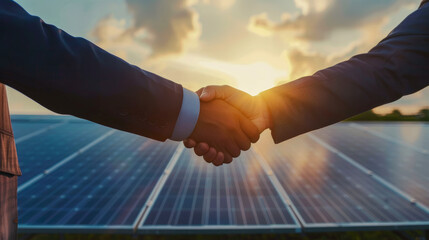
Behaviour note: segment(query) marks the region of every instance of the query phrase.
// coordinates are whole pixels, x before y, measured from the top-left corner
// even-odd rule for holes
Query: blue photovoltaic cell
[[[19,138],[27,135],[42,129],[44,129],[55,124],[60,123],[58,122],[55,123],[51,122],[32,122],[24,121],[26,122],[16,121],[12,121],[13,132],[14,134],[15,139],[19,139]]]
[[[429,176],[428,172],[429,166],[429,154],[425,154],[403,145],[397,143],[391,142],[362,130],[351,127],[346,124],[337,124],[337,125],[317,131],[314,134],[321,139],[363,166],[368,169],[406,193],[429,207]]]
[[[404,198],[389,189],[346,161],[326,149],[307,136],[301,136],[274,146],[266,137],[257,147],[257,152],[266,160],[303,219],[306,227],[311,228],[313,224],[330,224],[334,223],[359,226],[369,223],[391,223],[395,227],[395,223],[406,222],[416,222],[425,221],[429,223],[429,214],[412,204]]]
[[[203,159],[196,157],[189,151],[185,151],[176,164],[142,227],[147,228],[159,226],[192,226],[202,230],[204,226],[237,226],[252,225],[256,226],[277,225],[293,226],[296,224],[292,218],[281,198],[274,188],[254,156],[247,154],[237,159],[233,163],[219,167],[207,164]]]
[[[177,147],[177,143],[168,142],[164,143],[157,142],[134,135],[121,132],[116,132],[76,158],[57,169],[18,194],[20,227],[36,226],[75,225],[85,225],[89,228],[93,226],[99,227],[117,225],[127,226],[131,229],[134,222]]]
[[[37,175],[42,173],[49,168],[93,141],[105,133],[109,131],[109,129],[100,125],[89,123],[69,123],[49,130],[37,136],[17,144],[18,157],[20,166],[22,172],[22,176],[18,178],[19,184],[24,183]]]
[[[427,149],[429,124],[339,124],[275,145],[268,136],[263,137],[254,149],[243,154],[231,164],[217,167],[208,164],[188,150],[184,151],[171,171],[164,172],[178,145],[172,142],[160,143],[134,135],[117,131],[79,154],[79,150],[108,133],[111,129],[72,117],[46,116],[11,116],[16,139],[49,126],[64,122],[65,124],[46,131],[17,144],[19,160],[23,175],[19,180],[19,184],[32,183],[18,193],[20,229],[29,232],[47,232],[78,229],[84,232],[124,230],[131,233],[140,216],[144,217],[139,226],[139,234],[148,231],[164,232],[171,229],[191,231],[207,230],[224,232],[228,230],[264,232],[280,229],[292,231],[300,228],[283,198],[290,199],[296,215],[303,221],[303,231],[324,231],[326,226],[334,230],[346,227],[357,228],[367,226],[383,229],[387,227],[417,227],[428,226],[429,214],[337,154],[333,154],[316,139],[330,145],[404,192],[429,207],[429,178],[427,174],[429,155],[417,149]],[[40,174],[76,152],[77,156],[45,175]],[[393,141],[371,134],[360,127],[391,137]],[[152,193],[159,193],[154,202],[148,201]],[[29,182],[38,175],[43,177],[34,182]]]
[[[390,137],[394,140],[401,141],[412,146],[428,150],[429,152],[429,124],[421,123],[367,123],[363,124],[357,124],[366,128],[371,131],[378,132]]]

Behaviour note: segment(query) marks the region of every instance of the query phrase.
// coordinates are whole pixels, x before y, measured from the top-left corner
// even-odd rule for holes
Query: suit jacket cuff
[[[197,122],[199,116],[200,104],[199,98],[197,94],[187,89],[183,88],[183,98],[180,112],[174,128],[173,133],[170,139],[177,141],[181,141],[189,137],[193,131]]]

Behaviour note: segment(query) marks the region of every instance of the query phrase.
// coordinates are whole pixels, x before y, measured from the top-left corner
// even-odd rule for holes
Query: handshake
[[[184,145],[188,148],[194,148],[195,153],[199,156],[203,156],[206,162],[219,166],[225,163],[231,163],[233,159],[239,156],[242,150],[246,151],[250,148],[251,144],[257,142],[261,133],[266,129],[270,127],[270,115],[266,104],[261,96],[252,96],[244,92],[229,86],[208,86],[197,91],[197,95],[200,97],[200,113],[198,121],[193,132],[189,138],[184,141]]]

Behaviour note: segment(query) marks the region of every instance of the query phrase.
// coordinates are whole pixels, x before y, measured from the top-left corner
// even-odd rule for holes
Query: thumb
[[[200,99],[201,101],[205,101],[205,102],[213,100],[215,96],[214,90],[213,89],[209,87],[204,87],[200,95]]]

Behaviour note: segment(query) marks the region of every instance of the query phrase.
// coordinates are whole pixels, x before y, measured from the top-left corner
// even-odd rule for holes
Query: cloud
[[[302,11],[295,17],[287,13],[283,14],[281,21],[277,22],[271,21],[266,13],[262,13],[251,17],[248,26],[248,30],[261,36],[270,36],[281,33],[280,35],[287,45],[283,53],[289,66],[290,72],[289,81],[307,75],[312,74],[318,70],[325,68],[347,59],[359,53],[366,52],[383,38],[383,28],[389,21],[391,15],[401,7],[412,4],[416,4],[416,1],[400,0],[295,0],[295,6]],[[326,44],[326,40],[330,40],[332,35],[344,38],[344,31],[338,35],[333,35],[339,30],[352,31],[356,31],[360,34],[360,38],[353,40],[344,46],[338,46],[336,51],[331,54],[322,53],[314,50],[321,49],[313,46],[316,44]]]
[[[228,9],[234,5],[236,1],[237,0],[202,0],[202,3],[214,5],[213,6],[220,8],[218,9]]]
[[[355,55],[365,52],[367,52],[378,43],[383,36],[381,29],[386,23],[388,21],[385,19],[371,25],[369,25],[362,28],[362,34],[361,38],[350,43],[345,47],[329,55],[310,51],[303,47],[297,47],[287,50],[283,53],[285,56],[289,65],[290,73],[290,79],[295,79],[304,76],[312,74],[319,70],[326,68],[348,59]]]
[[[297,8],[301,9],[301,13],[297,16],[293,17],[285,13],[280,22],[274,22],[270,20],[266,14],[261,14],[251,17],[249,22],[248,29],[254,33],[266,36],[278,32],[286,32],[291,35],[296,39],[310,41],[319,41],[327,39],[332,33],[338,30],[346,30],[360,28],[364,28],[384,19],[391,13],[406,5],[416,4],[416,1],[402,0],[305,0],[295,0],[295,4]]]
[[[183,53],[190,43],[199,37],[201,31],[201,27],[198,18],[198,14],[190,7],[197,2],[189,0],[148,0],[144,1],[136,0],[126,0],[127,7],[132,17],[132,21],[128,24],[123,20],[115,19],[111,16],[101,20],[93,30],[93,35],[97,38],[97,43],[107,45],[112,48],[114,44],[130,44],[134,46],[139,45],[147,47],[150,51],[150,57],[156,58]]]

